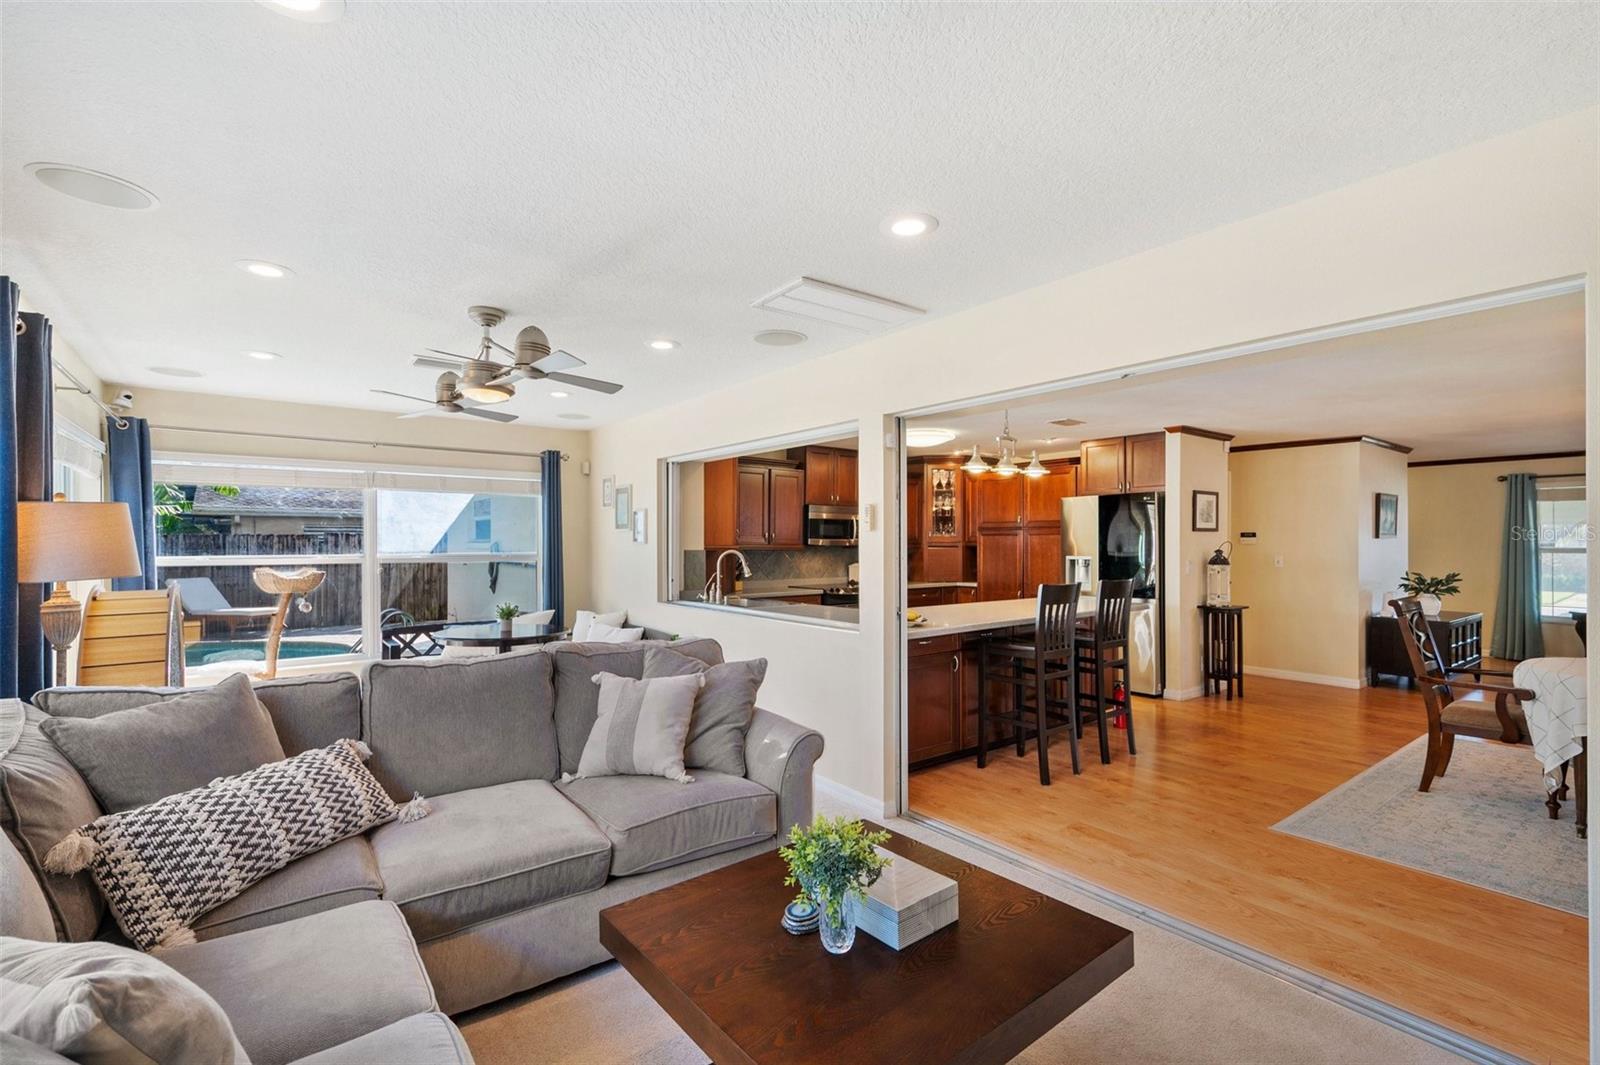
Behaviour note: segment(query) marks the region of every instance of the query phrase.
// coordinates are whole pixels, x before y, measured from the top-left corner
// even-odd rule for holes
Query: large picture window
[[[375,469],[289,466],[168,458],[155,462],[159,581],[179,586],[190,631],[184,657],[190,670],[263,660],[274,598],[255,585],[254,570],[316,568],[327,574],[321,586],[291,607],[280,647],[280,668],[311,658],[321,666],[343,660],[437,651],[425,633],[448,623],[490,621],[498,604],[511,601],[528,613],[540,609],[537,484],[531,475],[470,476]]]
[[[1587,611],[1587,580],[1586,557],[1592,533],[1588,524],[1586,499],[1581,478],[1540,479],[1537,486],[1537,509],[1539,533],[1540,612],[1547,618],[1568,618],[1572,611]]]

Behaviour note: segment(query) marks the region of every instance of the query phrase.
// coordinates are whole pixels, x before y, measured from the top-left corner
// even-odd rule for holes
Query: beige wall
[[[1187,433],[1166,434],[1166,548],[1163,561],[1166,574],[1164,597],[1167,699],[1190,699],[1202,693],[1199,617],[1197,606],[1205,601],[1206,563],[1218,546],[1230,537],[1231,493],[1227,443]],[[1218,491],[1218,531],[1193,531],[1192,491]]]
[[[1389,449],[1363,444],[1359,449],[1358,511],[1353,515],[1358,546],[1358,577],[1361,594],[1358,606],[1361,630],[1358,636],[1360,676],[1366,678],[1365,616],[1383,611],[1388,594],[1395,590],[1408,569],[1410,506],[1406,455]],[[1375,537],[1376,493],[1392,494],[1398,496],[1398,527],[1396,537],[1383,538]]]
[[[1170,244],[1114,263],[888,335],[721,392],[595,430],[596,479],[610,473],[635,486],[636,504],[659,512],[658,459],[855,420],[862,431],[861,498],[885,517],[861,539],[861,632],[842,632],[655,602],[661,551],[598,532],[594,538],[595,602],[663,627],[721,637],[731,656],[763,655],[772,661],[761,703],[820,729],[828,738],[819,773],[873,797],[893,799],[900,708],[896,664],[903,649],[893,624],[899,563],[893,454],[876,443],[893,427],[893,413],[1412,308],[1598,270],[1596,133],[1600,110],[1589,109]],[[1591,309],[1588,360],[1594,373],[1596,312]],[[983,352],[981,374],[972,368],[974,351]]]
[[[137,389],[135,413],[151,422],[153,447],[157,452],[362,463],[465,470],[537,472],[539,451],[556,447],[572,456],[563,466],[563,547],[567,617],[591,604],[591,525],[598,522],[599,491],[581,471],[590,454],[589,432],[487,422],[465,417],[434,417],[400,421],[391,413],[306,404],[296,404],[166,390]]]
[[[1496,478],[1511,473],[1557,474],[1583,471],[1583,457],[1410,468],[1408,478],[1412,503],[1410,534],[1410,568],[1434,577],[1452,570],[1462,573],[1461,594],[1446,600],[1446,609],[1483,612],[1485,649],[1493,631],[1500,574],[1501,532],[1504,520],[1505,485]],[[1570,623],[1556,622],[1543,625],[1547,655],[1579,656],[1583,650]]]

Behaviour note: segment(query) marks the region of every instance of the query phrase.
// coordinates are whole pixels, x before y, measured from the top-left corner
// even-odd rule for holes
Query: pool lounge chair
[[[233,607],[209,578],[201,577],[168,579],[167,588],[177,588],[185,616],[207,620],[219,620],[226,623],[230,638],[241,623],[270,619],[276,611],[276,605],[245,607]]]

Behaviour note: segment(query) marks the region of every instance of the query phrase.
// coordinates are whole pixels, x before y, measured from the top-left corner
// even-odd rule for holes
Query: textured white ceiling
[[[1043,454],[1075,453],[1080,440],[1142,433],[1181,423],[1235,435],[1237,445],[1370,434],[1414,448],[1412,461],[1584,450],[1584,296],[1579,293],[1312,343],[1238,359],[1052,393],[1009,404],[1011,429],[1024,456],[1035,448]],[[916,449],[916,454],[943,454],[978,444],[992,455],[1006,407],[989,404],[911,422],[957,431],[957,439],[940,448]],[[1085,424],[1064,429],[1050,423],[1069,417]]]
[[[256,3],[9,3],[0,8],[4,265],[109,382],[385,408],[370,386],[425,393],[433,375],[408,363],[422,345],[462,350],[475,334],[463,308],[479,301],[511,310],[502,338],[533,321],[625,392],[558,401],[527,385],[509,408],[536,423],[579,412],[600,423],[840,348],[855,335],[813,322],[810,342],[790,349],[754,345],[751,334],[796,320],[750,308],[751,301],[803,273],[944,314],[1590,104],[1597,99],[1596,4],[1104,5],[759,5],[352,3],[335,24],[293,22]],[[154,212],[120,212],[59,197],[21,171],[40,159],[105,169],[152,189],[162,203]],[[878,226],[895,209],[929,211],[942,223],[927,240],[897,243]],[[289,281],[259,282],[232,267],[240,257],[284,262],[297,272]],[[184,382],[148,374],[151,365],[200,369],[206,377]],[[682,342],[669,356],[644,347],[659,335]],[[256,347],[284,354],[276,365],[243,358]]]

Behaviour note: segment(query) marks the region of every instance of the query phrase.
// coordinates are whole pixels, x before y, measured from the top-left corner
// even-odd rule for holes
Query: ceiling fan
[[[463,395],[460,389],[460,378],[454,371],[447,371],[437,377],[435,398],[431,400],[382,389],[371,389],[374,393],[394,396],[429,405],[423,409],[401,415],[402,419],[420,417],[442,411],[448,413],[459,413],[501,422],[517,421],[517,416],[508,413],[484,409]]]
[[[504,402],[515,394],[514,383],[518,380],[549,380],[608,394],[619,392],[623,385],[564,372],[587,364],[567,351],[552,351],[545,333],[536,326],[527,326],[517,334],[514,352],[490,337],[490,330],[505,319],[506,311],[493,307],[476,305],[468,308],[468,316],[483,329],[477,354],[469,357],[438,349],[426,349],[433,354],[416,356],[412,365],[460,372],[460,393],[464,398],[483,404]],[[512,359],[509,365],[496,360],[496,351]]]

